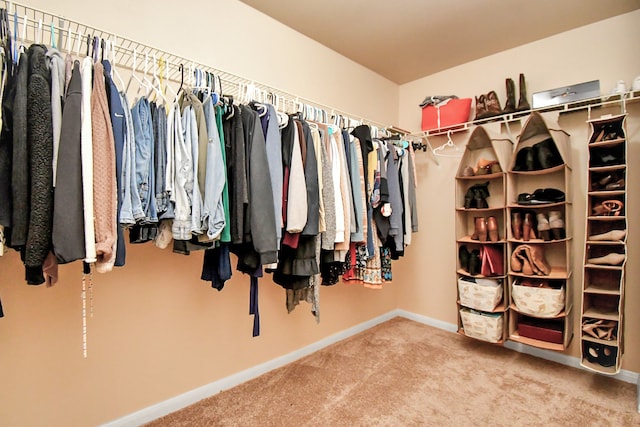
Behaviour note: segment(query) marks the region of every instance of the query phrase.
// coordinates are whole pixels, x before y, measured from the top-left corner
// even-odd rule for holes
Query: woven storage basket
[[[468,281],[463,278],[458,278],[458,285],[460,304],[463,306],[484,311],[493,311],[502,300],[503,288],[497,281],[489,279],[485,279],[478,283]],[[494,286],[487,283],[494,283],[498,285]],[[485,282],[488,284],[481,284]]]
[[[503,331],[503,314],[491,314],[476,312],[465,308],[461,308],[460,313],[465,335],[474,338],[494,343],[498,342],[502,339]]]
[[[543,318],[551,318],[556,316],[564,309],[565,303],[565,289],[563,285],[560,289],[524,286],[513,284],[512,289],[512,298],[519,312],[536,317]]]

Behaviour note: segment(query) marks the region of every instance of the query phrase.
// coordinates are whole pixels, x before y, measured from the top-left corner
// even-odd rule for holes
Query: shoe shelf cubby
[[[470,135],[456,175],[455,192],[456,196],[455,213],[455,226],[457,253],[456,275],[458,318],[458,333],[469,337],[489,342],[502,344],[507,337],[508,325],[508,288],[506,284],[506,249],[507,239],[506,228],[507,224],[506,211],[506,169],[512,148],[511,141],[500,136],[492,139],[483,126],[477,126]]]
[[[550,123],[539,113],[533,111],[522,127],[507,173],[506,211],[508,283],[509,306],[508,339],[539,348],[560,351],[566,350],[573,336],[573,315],[572,258],[573,224],[572,219],[570,150],[568,144],[568,135],[555,123]]]
[[[581,317],[581,365],[593,371],[605,374],[614,375],[620,371],[624,351],[623,334],[625,271],[627,256],[627,224],[626,169],[627,147],[625,123],[626,114],[604,116],[598,119],[589,120],[590,134],[588,141],[588,161],[585,253],[584,251]]]

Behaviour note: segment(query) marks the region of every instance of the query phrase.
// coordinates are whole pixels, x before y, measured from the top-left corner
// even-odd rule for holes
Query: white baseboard
[[[586,369],[580,365],[580,359],[576,357],[553,351],[532,347],[524,344],[511,341],[507,341],[504,346],[509,349],[561,364],[593,372]],[[396,310],[399,316],[414,320],[424,324],[448,331],[453,332],[457,332],[457,325],[410,312],[403,310]],[[638,384],[640,394],[640,374],[636,372],[626,370],[622,370],[617,374],[611,377],[629,383]]]
[[[332,335],[295,351],[208,384],[130,414],[118,419],[105,423],[101,427],[133,427],[149,422],[216,394],[222,391],[236,386],[277,368],[283,366],[332,344],[340,341],[400,315],[397,309]]]
[[[109,422],[105,423],[101,427],[133,427],[149,422],[190,405],[199,401],[252,379],[303,357],[395,317],[402,317],[444,330],[455,333],[458,325],[399,309],[395,309],[377,317],[332,335],[295,351],[190,391]],[[578,358],[560,353],[536,348],[509,341],[504,345],[509,349],[565,365],[583,369]],[[631,383],[638,384],[638,390],[640,395],[640,375],[634,371],[621,370],[614,378]],[[640,401],[637,408],[640,413]]]

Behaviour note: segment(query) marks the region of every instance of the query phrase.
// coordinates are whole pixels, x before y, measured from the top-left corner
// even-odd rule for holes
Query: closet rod
[[[1,0],[8,14],[8,23],[12,36],[18,39],[18,45],[29,42],[42,42],[47,45],[52,45],[52,29],[57,47],[61,52],[67,52],[67,38],[71,36],[70,51],[75,52],[78,35],[82,35],[83,40],[80,44],[80,54],[86,53],[86,36],[95,37],[117,43],[114,49],[115,65],[121,68],[132,70],[134,61],[133,54],[135,50],[137,57],[136,73],[143,73],[145,53],[149,59],[155,55],[156,60],[164,59],[168,72],[168,80],[178,84],[181,80],[180,63],[184,66],[185,85],[190,81],[189,69],[197,69],[214,74],[222,81],[222,88],[225,94],[241,100],[241,91],[246,88],[254,88],[254,95],[267,96],[275,96],[284,100],[285,105],[296,106],[302,105],[316,109],[323,110],[331,122],[332,116],[341,116],[349,120],[349,124],[366,124],[383,131],[392,126],[385,125],[339,109],[304,98],[245,77],[223,71],[160,49],[61,16],[22,4],[6,0]],[[16,17],[19,29],[15,35],[14,21]],[[149,70],[153,69],[150,63]]]

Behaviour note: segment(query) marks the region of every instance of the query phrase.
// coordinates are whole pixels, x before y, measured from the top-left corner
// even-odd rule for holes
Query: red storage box
[[[428,105],[422,108],[422,130],[425,131],[437,129],[448,129],[469,121],[472,98],[463,98],[461,99],[451,99],[446,103],[441,106]]]
[[[518,335],[551,343],[563,344],[563,327],[562,323],[550,321],[546,321],[537,319],[535,320],[523,319],[518,324]]]

